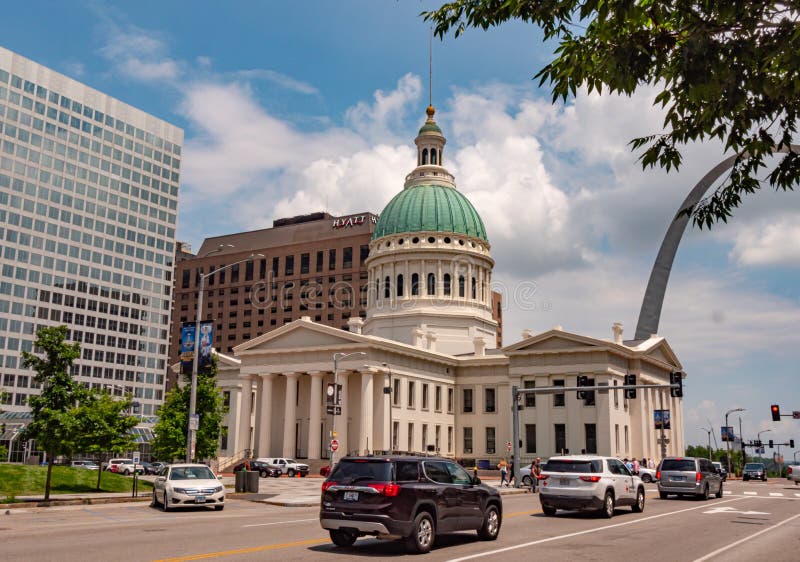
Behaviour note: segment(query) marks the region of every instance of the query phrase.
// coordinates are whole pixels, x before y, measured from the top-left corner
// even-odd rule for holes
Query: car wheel
[[[265,470],[261,470],[259,474],[260,477],[262,478],[266,478],[268,475],[266,471]]]
[[[659,495],[660,499],[664,500],[668,498],[668,494],[665,492],[659,492]]]
[[[643,512],[645,504],[645,493],[644,488],[638,488],[635,501],[632,507],[632,512],[639,513]]]
[[[293,478],[295,475],[296,474],[294,469],[290,469],[287,471],[287,475],[289,478]]]
[[[329,530],[329,534],[331,539],[334,544],[340,547],[348,547],[352,546],[355,542],[357,538],[355,534],[347,531],[341,530]]]
[[[702,501],[705,501],[709,499],[709,487],[707,483],[704,488],[702,494],[698,495],[698,499]]]
[[[723,496],[723,485],[721,481],[719,487],[719,488],[716,494],[715,495],[716,498],[722,498]]]
[[[274,471],[272,474],[273,477],[278,478],[282,475],[281,471]]]
[[[306,477],[307,473],[304,472],[300,472],[300,476],[301,478],[305,478]]]
[[[171,507],[169,505],[169,499],[168,495],[166,491],[164,491],[164,493],[162,505],[162,509],[165,513],[166,512],[170,511]]]
[[[484,519],[482,527],[478,531],[478,537],[482,540],[488,541],[495,540],[498,536],[501,524],[501,519],[497,506],[489,505],[484,515]]]
[[[125,469],[123,473],[125,476],[129,476],[131,472],[129,471],[131,470]]]
[[[525,487],[529,487],[532,485],[532,481],[530,476],[525,476],[522,478],[522,482]]]
[[[601,515],[605,518],[613,518],[615,503],[613,494],[609,490],[605,495],[603,505],[601,509]]]
[[[551,517],[556,514],[556,508],[548,505],[543,505],[542,508],[542,513],[543,513],[549,517]]]
[[[224,508],[224,504],[222,505],[215,505],[214,508],[215,511],[222,511]]]
[[[422,511],[415,518],[411,535],[406,538],[406,546],[409,552],[416,553],[426,553],[430,551],[433,545],[435,538],[435,530],[433,518],[429,512]]]
[[[642,481],[645,483],[651,483],[652,481],[652,477],[648,474],[644,474],[642,477]]]
[[[150,502],[150,507],[154,508],[158,506],[159,505],[157,499],[157,498],[156,494],[155,489],[152,494],[151,503]]]

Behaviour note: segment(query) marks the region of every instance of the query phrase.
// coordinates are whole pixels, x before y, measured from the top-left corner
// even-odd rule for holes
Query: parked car
[[[712,464],[719,472],[723,482],[727,481],[727,478],[728,474],[727,469],[721,462],[713,461],[712,460]]]
[[[256,461],[262,462],[280,469],[281,473],[293,478],[297,473],[302,477],[308,476],[309,468],[308,464],[299,463],[295,460],[288,458],[258,458]]]
[[[453,460],[435,457],[388,456],[384,457],[346,457],[340,460],[322,486],[320,525],[329,532],[332,542],[338,546],[352,546],[359,537],[368,535],[386,539],[397,538],[404,541],[409,551],[419,553],[429,552],[435,542],[436,535],[474,529],[482,540],[496,540],[502,523],[502,500],[497,489],[484,485]]]
[[[721,475],[709,460],[704,458],[684,457],[666,457],[661,462],[657,473],[659,494],[661,499],[666,499],[670,493],[677,496],[690,495],[706,500],[712,492],[719,499],[723,494],[723,481]]]
[[[787,467],[787,479],[793,481],[796,485],[800,485],[800,465],[792,465]]]
[[[90,470],[99,470],[99,466],[92,461],[86,460],[73,460],[70,464],[71,467],[80,468]]]
[[[152,467],[155,471],[154,474],[156,474],[160,473],[161,469],[166,466],[168,465],[168,463],[157,461],[150,463]]]
[[[140,464],[142,468],[142,473],[146,475],[152,475],[156,474],[160,471],[151,463],[142,461]]]
[[[200,464],[172,464],[164,467],[154,481],[151,505],[153,507],[160,505],[165,512],[175,508],[201,506],[213,506],[216,511],[224,510],[225,493],[224,486],[207,466]]]
[[[644,483],[648,483],[655,482],[657,478],[656,477],[656,471],[657,470],[645,467],[640,467],[638,475]]]
[[[141,464],[134,466],[132,459],[120,458],[115,458],[108,461],[105,468],[106,471],[128,475],[133,474],[135,470],[139,474],[143,473],[144,469]]]
[[[742,481],[747,481],[753,479],[767,481],[767,474],[765,465],[762,463],[746,463],[743,470],[742,477]]]
[[[539,492],[543,513],[548,516],[556,515],[557,509],[576,510],[596,510],[606,518],[612,517],[617,506],[625,505],[630,506],[635,513],[643,512],[645,504],[645,487],[640,478],[632,474],[619,459],[592,455],[577,455],[553,457],[543,464]]]
[[[252,471],[258,471],[261,478],[272,477],[281,477],[281,471],[276,467],[265,462],[257,460],[246,460],[234,466],[233,471],[238,472],[247,468]]]
[[[324,477],[326,477],[330,475],[331,469],[330,465],[323,465],[320,469],[320,475]]]

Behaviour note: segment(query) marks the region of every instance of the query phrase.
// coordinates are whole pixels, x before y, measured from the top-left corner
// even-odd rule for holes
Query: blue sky
[[[326,209],[334,213],[379,211],[400,188],[414,161],[412,138],[423,120],[428,98],[428,27],[417,14],[436,2],[376,0],[290,3],[141,0],[137,2],[17,2],[4,6],[0,30],[2,45],[186,129],[178,236],[198,247],[205,236],[268,226],[273,218]],[[716,143],[690,147],[680,173],[643,172],[626,145],[632,137],[659,131],[663,114],[652,108],[653,89],[644,89],[631,98],[580,95],[566,104],[551,104],[549,91],[531,79],[552,52],[537,29],[517,23],[484,32],[471,30],[461,38],[434,42],[433,98],[439,122],[448,138],[446,164],[485,220],[497,264],[494,277],[506,294],[505,344],[513,343],[525,327],[538,332],[559,324],[569,331],[610,339],[612,322],[623,322],[626,337],[632,337],[649,269],[669,220],[688,190],[725,155]],[[770,422],[769,403],[779,402],[785,412],[800,408],[798,264],[800,260],[800,206],[797,195],[767,192],[748,199],[733,221],[707,232],[689,228],[679,251],[658,331],[669,339],[687,370],[685,405],[687,442],[705,444],[708,419],[718,432],[725,410],[743,406],[745,438],[767,428],[776,440],[800,439],[797,421]]]

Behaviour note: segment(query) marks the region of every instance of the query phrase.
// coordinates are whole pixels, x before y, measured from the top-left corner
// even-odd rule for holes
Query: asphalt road
[[[474,533],[462,533],[438,538],[435,549],[423,558],[428,561],[545,557],[552,560],[614,560],[643,557],[672,560],[732,560],[765,559],[771,562],[797,560],[800,549],[800,487],[776,480],[765,483],[728,482],[725,497],[704,502],[687,499],[658,499],[654,485],[648,486],[648,499],[642,515],[621,507],[610,521],[591,514],[560,512],[554,517],[545,517],[540,513],[538,497],[529,494],[504,497],[504,520],[498,541],[480,542]],[[340,561],[372,557],[387,559],[408,556],[399,543],[363,538],[353,548],[335,548],[319,525],[317,508],[287,508],[230,499],[223,513],[198,508],[187,511],[165,513],[142,504],[116,504],[0,512],[0,558],[6,560],[45,561],[130,560],[289,560]]]

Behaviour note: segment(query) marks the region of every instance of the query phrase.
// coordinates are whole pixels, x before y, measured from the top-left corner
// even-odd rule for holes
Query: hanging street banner
[[[654,427],[657,431],[662,429],[667,430],[671,430],[670,415],[670,410],[662,410],[658,409],[654,411]]]
[[[200,323],[199,361],[198,364],[198,368],[201,369],[211,365],[212,361],[213,333],[213,321],[205,321]]]
[[[733,426],[721,426],[721,441],[726,442],[736,442],[736,437],[734,431]]]
[[[180,344],[180,357],[182,370],[185,374],[191,372],[194,353],[195,331],[195,327],[194,323],[190,324],[187,323],[182,326]]]
[[[195,340],[196,336],[194,323],[187,323],[182,326],[181,332],[180,353],[181,366],[184,373],[190,373],[192,369],[192,365],[194,357]],[[211,361],[213,342],[213,321],[205,321],[200,323],[199,359],[198,364],[198,370],[210,365]]]

